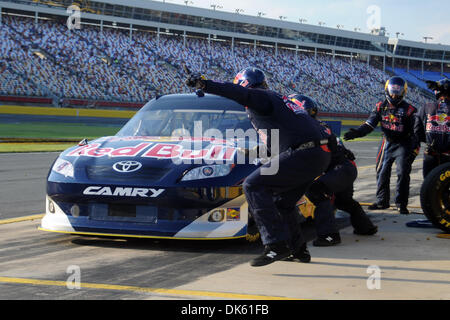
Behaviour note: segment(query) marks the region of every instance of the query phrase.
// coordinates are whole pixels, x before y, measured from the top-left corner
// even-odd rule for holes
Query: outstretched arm
[[[380,115],[378,111],[374,110],[370,115],[367,121],[357,128],[356,129],[352,128],[347,132],[344,135],[344,140],[352,140],[361,137],[363,137],[372,132],[377,126],[380,120]]]
[[[266,90],[246,88],[236,84],[230,83],[221,83],[209,80],[205,80],[205,78],[200,75],[192,74],[185,83],[191,87],[195,87],[202,90],[207,93],[218,95],[235,101],[244,106],[245,106],[262,115],[270,115],[273,110],[272,102]]]
[[[220,83],[206,80],[205,92],[222,96],[233,100],[255,111],[260,114],[264,115],[268,115],[272,113],[273,109],[271,101],[266,90],[252,89],[246,88],[236,84],[228,83]]]

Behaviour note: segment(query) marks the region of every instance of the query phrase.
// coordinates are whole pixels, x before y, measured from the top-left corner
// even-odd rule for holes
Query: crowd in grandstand
[[[82,25],[82,29],[69,31],[65,24],[49,20],[40,20],[36,24],[34,19],[4,15],[0,32],[0,95],[41,96],[95,100],[145,102],[159,94],[178,93],[191,91],[184,84],[185,75],[181,65],[185,64],[191,69],[204,74],[209,78],[222,81],[230,81],[238,71],[248,66],[256,66],[266,71],[271,89],[287,94],[299,91],[316,99],[322,110],[334,112],[369,112],[378,100],[383,98],[385,81],[390,77],[388,73],[359,60],[322,54],[317,55],[293,50],[238,43],[162,34],[134,30],[131,37],[129,30]],[[425,103],[427,98],[417,88],[408,92],[408,100],[417,105]]]

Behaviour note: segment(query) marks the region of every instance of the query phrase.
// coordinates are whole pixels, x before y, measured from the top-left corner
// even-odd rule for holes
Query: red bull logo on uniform
[[[389,115],[382,116],[381,126],[386,129],[399,132],[403,132],[404,128],[404,126],[402,123],[402,117],[398,115],[394,114],[387,114]]]
[[[428,114],[427,119],[426,130],[427,132],[444,133],[450,133],[450,126],[449,128],[450,120],[450,116],[446,114],[442,113],[443,114],[429,115]]]
[[[382,119],[384,122],[395,123],[399,123],[401,122],[401,118],[393,114],[391,114],[389,115],[383,116]]]
[[[430,115],[429,114],[427,118],[428,122],[436,122],[440,125],[445,125],[449,123],[450,121],[450,116],[446,115],[448,114],[441,113],[443,114]]]

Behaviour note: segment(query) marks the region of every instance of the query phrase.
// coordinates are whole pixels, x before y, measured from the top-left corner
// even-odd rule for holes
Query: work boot
[[[317,239],[313,241],[313,245],[317,247],[322,247],[333,246],[341,243],[341,239],[339,233],[334,233],[336,234],[331,234],[322,236],[318,236],[318,238]]]
[[[368,236],[376,234],[378,230],[378,227],[376,226],[374,226],[368,229],[369,230],[364,230],[354,229],[354,234],[357,235],[366,235]]]
[[[349,207],[347,212],[350,213],[350,220],[354,230],[354,234],[359,235],[372,235],[378,232],[378,228],[372,222],[368,216],[359,204],[354,205],[356,206]]]
[[[398,204],[396,205],[397,211],[401,214],[407,215],[409,214],[409,210],[408,210],[406,205]]]
[[[381,210],[389,208],[391,206],[388,204],[384,204],[375,203],[371,204],[368,208],[368,210]]]
[[[293,261],[296,259],[303,263],[309,263],[311,260],[311,256],[309,251],[308,251],[306,243],[304,243],[298,248],[294,250],[290,256],[283,260],[289,261]]]
[[[249,264],[254,267],[264,266],[277,261],[282,260],[290,256],[291,251],[284,242],[281,242],[273,244],[267,245],[266,244],[263,254],[254,259]]]

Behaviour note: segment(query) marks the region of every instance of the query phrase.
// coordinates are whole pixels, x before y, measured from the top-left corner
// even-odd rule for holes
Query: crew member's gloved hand
[[[436,154],[437,153],[436,149],[435,149],[433,144],[427,144],[427,146],[425,150],[425,154],[430,155]]]
[[[419,146],[417,147],[413,150],[413,156],[416,157],[418,156],[420,152],[420,148],[422,147]]]
[[[206,85],[205,82],[206,79],[205,76],[204,76],[199,73],[194,73],[189,75],[186,81],[186,85],[190,87],[194,87],[197,89],[204,89]]]
[[[410,154],[410,158],[411,162],[415,162],[414,161],[419,154],[420,152],[420,144],[419,146],[413,149],[412,150]]]
[[[349,160],[351,161],[355,161],[356,159],[356,158],[353,152],[347,149],[345,149],[344,152],[345,157]]]
[[[344,140],[349,141],[347,140],[352,140],[360,137],[360,134],[358,130],[353,128],[352,127],[349,131],[344,134]]]

